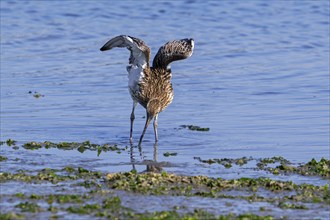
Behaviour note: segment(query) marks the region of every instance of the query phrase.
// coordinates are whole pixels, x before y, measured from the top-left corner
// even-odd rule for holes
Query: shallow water
[[[242,168],[232,173],[215,165],[204,165],[193,159],[197,156],[203,159],[217,158],[262,157],[282,156],[295,163],[306,162],[312,158],[329,157],[329,1],[274,1],[270,2],[252,1],[215,1],[204,3],[195,1],[145,2],[114,1],[110,4],[103,1],[84,2],[76,1],[63,2],[59,1],[1,1],[1,140],[14,139],[20,144],[30,141],[51,141],[56,142],[69,141],[117,144],[122,147],[129,145],[129,120],[132,104],[127,88],[127,74],[125,69],[129,55],[128,50],[118,49],[104,53],[98,50],[108,39],[120,34],[127,34],[141,38],[150,46],[153,56],[160,46],[169,40],[190,37],[195,38],[195,50],[192,58],[172,64],[173,84],[175,96],[173,103],[159,115],[159,143],[155,153],[152,126],[148,130],[142,146],[143,158],[137,148],[133,148],[133,161],[140,172],[147,169],[142,160],[155,160],[170,163],[163,170],[189,175],[208,175],[217,177],[234,178],[240,177],[239,173],[254,177],[267,174],[245,172]],[[35,169],[45,167],[62,167],[68,165],[82,166],[107,172],[126,171],[132,169],[132,159],[129,151],[120,154],[103,152],[98,158],[96,152],[86,151],[82,154],[77,151],[39,150],[31,152],[21,149],[15,151],[0,147],[1,155],[17,158],[26,162],[11,161],[2,166],[2,170],[21,169]],[[134,141],[136,145],[144,125],[145,111],[140,105],[136,110]],[[180,129],[180,125],[191,125],[211,128],[207,133]],[[324,180],[298,177],[294,181],[322,184]],[[177,152],[176,156],[166,157],[162,155],[166,152]],[[34,93],[43,95],[35,99]]]

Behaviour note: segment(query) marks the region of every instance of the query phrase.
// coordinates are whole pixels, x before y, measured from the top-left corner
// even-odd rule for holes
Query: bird
[[[194,47],[194,38],[188,38],[170,41],[161,46],[153,59],[152,66],[150,66],[150,48],[145,42],[138,38],[127,35],[119,35],[106,42],[100,49],[102,51],[110,50],[117,47],[120,48],[127,48],[130,52],[129,63],[126,68],[128,75],[128,87],[133,103],[132,111],[130,117],[130,142],[133,143],[132,135],[133,133],[133,125],[135,117],[134,110],[138,103],[146,109],[146,120],[144,128],[139,141],[139,146],[141,146],[142,141],[149,124],[153,120],[154,133],[155,137],[155,143],[158,143],[158,114],[164,110],[172,101],[174,95],[171,80],[172,76],[172,72],[169,64],[174,61],[186,59],[192,55]]]

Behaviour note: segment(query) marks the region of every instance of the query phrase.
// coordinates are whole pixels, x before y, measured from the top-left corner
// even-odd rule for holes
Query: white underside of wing
[[[133,100],[134,100],[136,95],[139,91],[139,83],[143,80],[144,74],[143,70],[147,67],[147,62],[145,54],[143,52],[133,40],[133,39],[128,36],[125,36],[125,41],[127,45],[129,45],[133,58],[132,62],[127,66],[128,78],[128,84],[129,90]]]
[[[133,94],[131,93],[138,93],[139,91],[139,82],[141,82],[144,76],[143,68],[138,66],[132,65],[128,66],[127,65],[128,77],[128,86],[133,99]]]
[[[144,68],[147,64],[146,56],[145,55],[141,49],[139,47],[133,40],[133,39],[128,36],[124,36],[126,44],[131,48],[131,51],[134,59],[132,65],[135,65]]]

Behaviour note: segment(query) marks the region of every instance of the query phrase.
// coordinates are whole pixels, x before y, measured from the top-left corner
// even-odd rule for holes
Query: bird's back
[[[160,105],[159,108],[159,112],[163,111],[172,101],[174,95],[172,86],[171,81],[171,74],[169,71],[159,68],[151,68],[150,71],[146,70],[144,72],[144,76],[139,85],[139,92],[137,100],[143,107],[147,108],[147,104],[152,100],[158,100]]]

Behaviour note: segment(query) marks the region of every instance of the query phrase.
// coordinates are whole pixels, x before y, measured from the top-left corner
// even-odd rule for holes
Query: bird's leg
[[[133,123],[135,118],[134,111],[137,104],[137,102],[135,101],[133,101],[133,106],[130,118],[131,123],[130,126],[130,141],[132,144],[132,139],[133,127]]]
[[[139,145],[140,147],[145,133],[150,122],[152,118],[147,112],[147,117],[144,129],[142,133],[140,139],[138,147]]]
[[[136,171],[135,165],[136,161],[135,161],[133,149],[133,145],[131,143],[130,150],[130,157],[132,166],[132,170]]]
[[[154,146],[154,153],[153,158],[154,162],[157,162],[158,154],[158,143],[155,143]]]
[[[155,143],[159,142],[158,141],[158,134],[157,130],[158,126],[158,114],[155,115],[157,116],[155,116],[153,124],[155,137]]]

